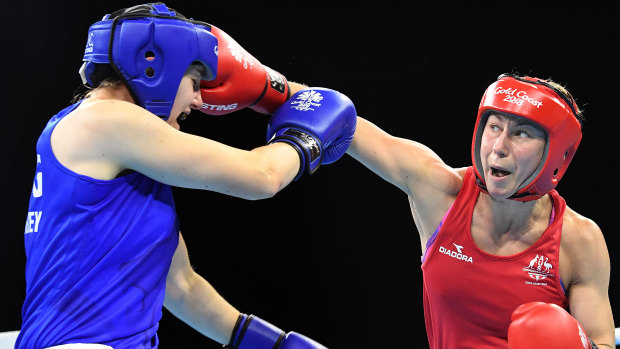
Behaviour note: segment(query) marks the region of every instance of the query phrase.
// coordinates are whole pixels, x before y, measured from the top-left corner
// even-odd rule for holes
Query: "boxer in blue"
[[[209,24],[188,19],[161,3],[137,6],[112,13],[90,27],[80,76],[91,89],[82,99],[52,117],[37,142],[37,166],[25,229],[26,271],[27,292],[22,311],[22,327],[15,348],[83,347],[154,348],[158,346],[157,329],[163,306],[204,335],[229,347],[267,349],[325,348],[321,344],[294,332],[287,333],[257,317],[240,313],[191,268],[185,243],[181,235],[170,186],[210,190],[247,199],[270,198],[293,180],[341,157],[346,151],[355,131],[356,113],[351,100],[336,91],[292,83],[265,67],[257,66],[250,80],[243,78],[244,71],[227,62],[219,69],[218,38]],[[181,132],[177,121],[195,109],[218,110],[215,102],[202,100],[201,82],[229,80],[233,82],[224,99],[236,99],[227,106],[253,107],[262,112],[273,113],[268,128],[268,145],[247,151]],[[226,48],[219,46],[219,54],[226,56]]]

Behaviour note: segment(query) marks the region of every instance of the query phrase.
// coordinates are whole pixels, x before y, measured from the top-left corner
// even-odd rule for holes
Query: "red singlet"
[[[559,251],[565,202],[554,189],[550,193],[555,213],[552,221],[540,238],[526,250],[511,256],[497,256],[484,252],[476,246],[471,234],[472,214],[481,189],[476,185],[473,171],[470,166],[465,175],[463,185],[456,199],[425,253],[422,266],[424,285],[424,305],[426,328],[431,349],[477,348],[507,348],[507,331],[513,309],[524,303],[534,301],[553,303],[565,308],[568,303],[559,275]]]

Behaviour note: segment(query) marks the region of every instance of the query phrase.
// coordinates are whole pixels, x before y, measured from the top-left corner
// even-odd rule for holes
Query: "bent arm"
[[[300,163],[299,155],[291,146],[284,144],[276,144],[260,147],[250,151],[239,149],[208,139],[178,131],[161,120],[137,106],[125,102],[113,113],[104,113],[106,120],[101,123],[96,132],[103,141],[98,146],[98,153],[118,165],[119,170],[132,169],[163,183],[181,187],[210,190],[246,199],[261,199],[271,197],[293,180],[298,171]]]
[[[204,335],[222,344],[229,343],[231,334],[240,312],[232,306],[203,278],[195,272],[190,265],[187,248],[181,235],[179,243],[172,260],[171,266],[166,281],[166,291],[164,305],[171,313]]]
[[[569,296],[569,306],[571,315],[580,323],[592,341],[601,348],[615,348],[615,327],[608,293],[610,273],[610,263],[608,251],[600,228],[593,222],[589,221],[581,227],[585,231],[578,244],[578,252],[573,254],[571,265],[573,265],[572,280],[568,290]]]

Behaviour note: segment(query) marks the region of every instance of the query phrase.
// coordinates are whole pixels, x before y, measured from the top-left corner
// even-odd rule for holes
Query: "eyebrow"
[[[528,126],[537,128],[541,128],[538,125],[528,120],[526,120],[518,118],[516,121],[517,126]]]
[[[494,116],[498,118],[504,119],[508,119],[514,121],[517,125],[518,126],[530,126],[538,128],[540,127],[535,123],[531,121],[521,117],[513,115],[501,114],[497,113],[493,113],[488,117]]]

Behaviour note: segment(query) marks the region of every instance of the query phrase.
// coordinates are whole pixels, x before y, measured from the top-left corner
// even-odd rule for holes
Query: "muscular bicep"
[[[356,132],[352,143],[347,153],[387,181],[398,187],[409,195],[413,195],[420,190],[428,190],[447,191],[458,190],[460,182],[455,171],[444,163],[436,153],[426,146],[417,142],[392,136],[365,119],[358,117]]]

